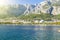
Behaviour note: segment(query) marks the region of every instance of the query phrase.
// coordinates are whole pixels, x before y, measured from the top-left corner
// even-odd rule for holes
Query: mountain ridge
[[[0,15],[3,17],[8,16],[12,17],[11,16],[17,17],[15,16],[19,16],[23,14],[25,15],[32,14],[39,14],[44,13],[45,14],[46,13],[56,15],[60,14],[60,2],[59,4],[60,1],[58,0],[59,1],[55,0],[56,1],[50,0],[51,1],[48,0],[46,1],[44,1],[34,5],[28,4],[23,5],[19,4],[13,5],[6,5],[0,6]],[[3,16],[4,15],[6,16]]]
[[[30,12],[25,14],[33,13],[39,14],[40,12],[53,14],[53,15],[57,15],[60,14],[59,9],[60,11],[60,4],[58,2],[60,1],[58,0],[59,1],[55,0],[56,1],[50,0],[51,1],[48,0],[46,1],[44,1],[38,4],[37,5],[35,8],[34,7],[32,11],[29,11],[28,9],[27,13],[28,11]],[[36,12],[34,12],[34,11],[35,11]]]

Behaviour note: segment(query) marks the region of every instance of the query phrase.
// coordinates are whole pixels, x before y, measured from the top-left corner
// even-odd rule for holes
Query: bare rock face
[[[60,14],[60,0],[47,0],[49,1],[45,1],[38,4],[39,5],[35,7],[36,11],[39,11],[38,10],[43,13],[47,13],[51,14],[56,15]],[[40,12],[38,12],[38,13],[39,13]]]
[[[60,0],[47,0],[52,2],[56,2],[60,1]]]
[[[57,6],[53,6],[54,9],[52,13],[53,15],[57,15],[60,14],[60,6],[56,7]]]
[[[25,5],[26,9],[24,13],[26,15],[27,15],[32,12],[32,11],[35,7],[35,5],[25,4],[24,7]]]
[[[56,15],[60,14],[60,0],[46,0],[38,4],[34,5],[26,5],[26,9],[27,8],[25,12],[24,13],[24,14],[28,14],[32,13],[36,14],[47,13],[51,14]]]

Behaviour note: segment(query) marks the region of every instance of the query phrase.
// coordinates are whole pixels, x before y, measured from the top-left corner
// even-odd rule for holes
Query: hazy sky
[[[0,0],[0,5],[7,4],[34,4],[44,1],[42,0]]]
[[[21,4],[27,3],[30,4],[34,4],[44,1],[42,0],[20,0]]]

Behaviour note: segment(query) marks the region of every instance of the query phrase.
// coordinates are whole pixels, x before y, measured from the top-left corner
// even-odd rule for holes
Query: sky
[[[0,5],[12,4],[36,4],[42,2],[44,0],[0,0]]]
[[[20,0],[21,4],[36,4],[42,2],[44,0]]]

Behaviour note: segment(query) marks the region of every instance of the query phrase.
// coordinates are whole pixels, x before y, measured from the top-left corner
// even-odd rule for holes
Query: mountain
[[[25,15],[32,14],[39,14],[46,13],[56,15],[60,14],[60,0],[47,0],[45,1],[44,1],[34,5],[28,4],[23,5],[19,4],[11,5],[4,5],[0,6],[0,18],[3,17],[3,18],[10,17],[15,17],[19,16],[23,14]]]
[[[26,9],[27,8],[23,5],[13,5],[8,9],[10,10],[7,10],[9,14],[18,16],[24,13]]]
[[[31,12],[30,11],[35,7],[35,5],[25,4],[26,5],[16,4],[14,5],[4,5],[0,6],[0,18],[4,17],[2,18],[9,17],[16,17],[21,15],[24,14],[29,13],[27,11]]]
[[[6,17],[7,15],[7,17],[10,16],[8,17],[16,16],[20,16],[23,12],[24,14],[24,12],[26,9],[27,8],[23,5],[17,4],[15,5],[6,5],[0,6],[0,17]],[[3,15],[4,15],[4,16],[3,16]]]
[[[24,13],[24,14],[28,14],[32,12],[31,11],[36,7],[35,5],[25,4],[26,9],[27,8]]]
[[[29,5],[25,5],[27,9],[26,9],[24,13],[26,15],[21,16],[20,18],[24,20],[36,20],[34,19],[38,20],[42,20],[41,19],[48,21],[55,20],[60,20],[60,0],[48,0],[41,2],[32,6],[35,6],[33,8],[31,5],[27,4]]]
[[[36,6],[33,8],[32,9],[30,5],[29,5],[26,10],[26,13],[23,14],[30,14],[31,13],[36,14],[47,13],[51,14],[56,15],[60,14],[60,0],[47,0],[45,1],[44,1],[33,6]],[[29,9],[31,10],[28,10]]]
[[[46,7],[46,6],[50,8],[47,9],[47,12],[48,10],[50,14],[56,15],[60,14],[60,0],[49,0],[51,1],[47,1],[47,3],[48,5],[43,6]],[[50,2],[50,6],[49,4]]]

